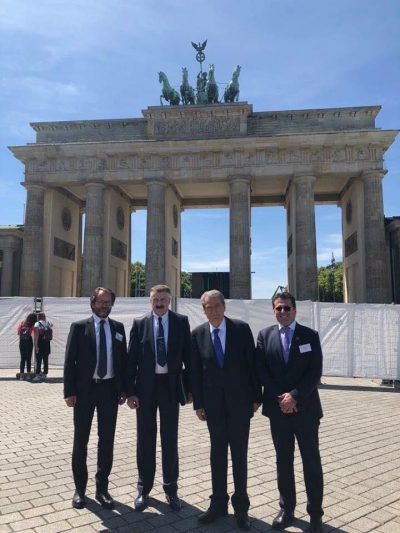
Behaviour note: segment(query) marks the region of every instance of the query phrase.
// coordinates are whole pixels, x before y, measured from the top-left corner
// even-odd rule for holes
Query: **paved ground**
[[[144,513],[135,513],[133,503],[136,495],[135,432],[135,414],[124,405],[120,409],[117,431],[114,467],[110,482],[110,491],[116,501],[115,511],[104,511],[94,499],[94,483],[96,431],[92,431],[89,466],[91,478],[87,493],[91,503],[84,510],[75,510],[70,506],[74,489],[70,464],[72,437],[72,411],[66,407],[62,398],[61,370],[52,368],[46,383],[17,382],[14,370],[0,370],[1,439],[0,444],[0,533],[21,531],[43,533],[112,531],[121,533],[155,531],[159,533],[209,532],[222,533],[237,531],[231,507],[229,518],[217,520],[213,525],[199,527],[196,516],[208,507],[210,489],[209,444],[206,426],[197,420],[190,405],[181,410],[180,441],[181,473],[179,492],[185,506],[180,513],[172,512],[164,500],[160,478],[158,474],[150,506]],[[400,533],[400,392],[367,379],[323,378],[321,393],[325,415],[320,426],[321,450],[325,475],[324,531],[340,533]],[[249,456],[249,490],[251,502],[250,513],[253,533],[270,531],[272,521],[278,510],[274,453],[267,419],[258,412],[252,422]],[[305,496],[301,465],[296,457],[296,469],[298,496],[297,520],[289,532],[306,531],[308,520],[305,511]]]

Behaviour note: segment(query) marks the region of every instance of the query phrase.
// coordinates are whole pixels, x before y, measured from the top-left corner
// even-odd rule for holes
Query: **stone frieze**
[[[87,171],[129,169],[154,169],[220,167],[267,166],[271,165],[312,164],[378,161],[382,159],[380,147],[370,146],[344,146],[342,147],[300,148],[296,149],[261,149],[234,151],[215,151],[211,153],[201,153],[194,157],[192,153],[180,154],[175,156],[159,154],[158,156],[151,156],[144,154],[132,154],[128,156],[117,156],[114,161],[113,157],[88,158],[61,158],[57,160],[44,158],[29,161],[29,172],[38,173],[79,171]]]

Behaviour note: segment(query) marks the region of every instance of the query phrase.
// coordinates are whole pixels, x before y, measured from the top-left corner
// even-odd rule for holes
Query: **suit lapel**
[[[144,338],[149,338],[152,350],[154,355],[156,355],[154,340],[154,318],[152,313],[151,313],[146,316],[145,321],[145,326],[146,330],[145,333]]]

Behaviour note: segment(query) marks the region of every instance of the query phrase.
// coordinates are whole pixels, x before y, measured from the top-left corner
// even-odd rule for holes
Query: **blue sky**
[[[194,85],[198,68],[191,42],[207,41],[205,65],[215,63],[217,81],[223,85],[229,81],[234,67],[239,63],[242,67],[240,79],[241,100],[251,103],[255,112],[264,111],[334,107],[381,105],[382,109],[377,118],[377,126],[383,129],[400,129],[400,2],[396,0],[254,0],[236,2],[224,0],[39,0],[0,0],[0,225],[22,224],[26,193],[20,183],[23,179],[23,167],[6,148],[10,145],[20,145],[36,141],[29,122],[142,117],[141,110],[159,104],[160,86],[157,73],[163,69],[173,86],[179,87],[183,65],[189,69],[189,81]],[[252,208],[252,262],[253,298],[270,298],[277,286],[286,284],[286,229],[284,208]],[[187,210],[182,215],[182,268],[187,271],[229,271],[229,218],[226,210]],[[341,210],[335,206],[316,206],[318,265],[329,265],[332,252],[341,261]],[[385,216],[400,216],[400,171],[399,138],[386,153],[385,166],[389,171],[383,181]],[[133,215],[133,260],[145,261],[145,238],[146,212],[138,212]],[[219,228],[217,242],[214,237],[215,228]]]

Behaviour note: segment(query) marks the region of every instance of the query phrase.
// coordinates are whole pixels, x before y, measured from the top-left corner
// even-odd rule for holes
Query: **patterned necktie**
[[[157,364],[162,367],[164,367],[165,366],[167,361],[166,356],[166,351],[164,333],[164,329],[162,323],[162,317],[158,317],[158,324],[157,347]]]
[[[105,329],[104,327],[105,321],[101,319],[100,324],[100,333],[99,352],[99,356],[98,369],[97,374],[102,380],[107,373],[107,349]]]
[[[215,328],[213,331],[214,339],[214,348],[220,368],[224,367],[223,366],[224,359],[224,355],[221,342],[219,335],[219,328]]]
[[[285,363],[287,363],[289,359],[290,343],[290,338],[289,336],[291,327],[284,327],[282,328],[281,329],[281,336],[282,350],[283,356]]]

